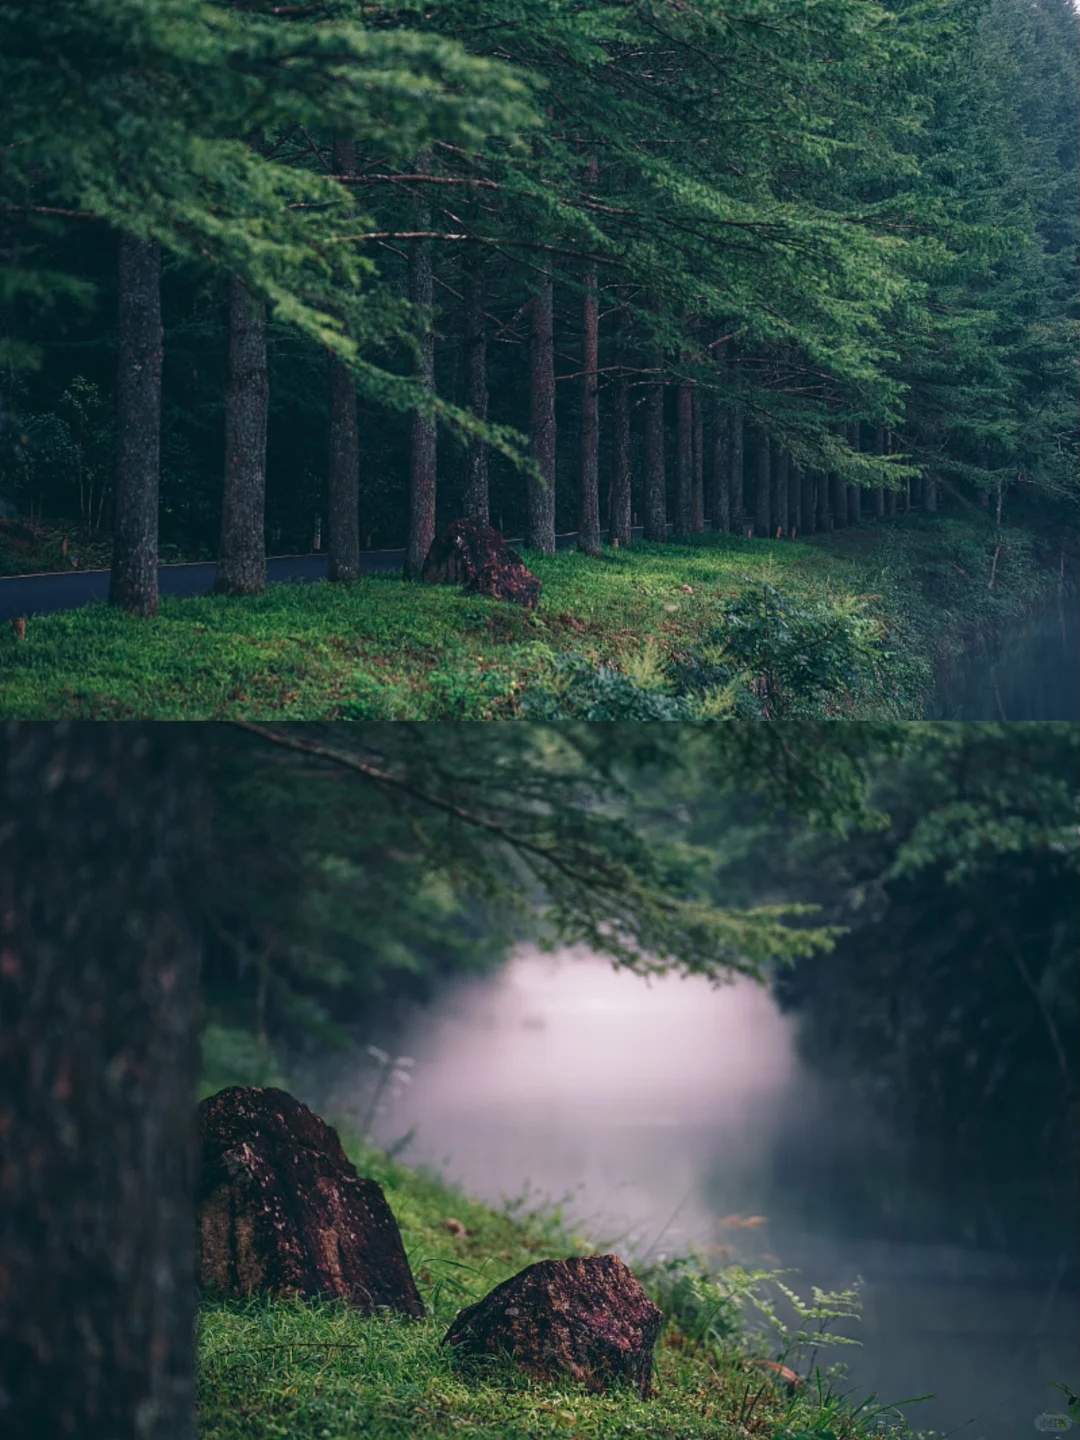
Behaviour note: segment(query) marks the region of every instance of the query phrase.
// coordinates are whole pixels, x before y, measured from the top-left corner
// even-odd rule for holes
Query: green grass
[[[156,619],[139,621],[102,605],[30,620],[22,641],[6,626],[0,636],[0,715],[34,718],[502,719],[534,713],[537,694],[559,709],[568,662],[626,678],[633,693],[674,694],[702,654],[714,658],[723,650],[725,618],[734,601],[766,584],[796,606],[808,605],[844,625],[859,623],[859,674],[830,679],[789,713],[857,718],[917,716],[921,711],[932,651],[969,623],[1006,613],[1034,583],[1022,561],[999,563],[995,593],[987,591],[992,536],[976,522],[911,520],[809,542],[766,542],[723,536],[685,545],[641,545],[592,560],[571,552],[532,561],[545,589],[534,616],[508,605],[380,575],[349,585],[279,585],[255,600],[216,597],[165,600]],[[755,675],[711,662],[712,685],[686,702],[690,717],[753,713]],[[619,718],[594,706],[586,718]]]
[[[698,1324],[671,1318],[671,1301],[656,1293],[669,1317],[657,1348],[656,1396],[645,1402],[627,1388],[607,1395],[591,1394],[575,1383],[541,1384],[528,1381],[507,1362],[479,1376],[461,1374],[440,1339],[457,1310],[527,1264],[541,1259],[588,1252],[588,1246],[565,1231],[557,1214],[518,1215],[481,1206],[441,1183],[367,1151],[359,1156],[360,1170],[380,1180],[401,1227],[407,1252],[430,1315],[422,1321],[360,1316],[343,1305],[294,1302],[206,1303],[202,1308],[199,1341],[200,1435],[203,1440],[415,1440],[452,1436],[470,1440],[555,1436],[568,1440],[719,1440],[759,1436],[774,1440],[855,1440],[881,1432],[871,1424],[872,1404],[855,1415],[842,1400],[828,1395],[828,1381],[811,1379],[795,1396],[754,1364],[741,1342],[704,1337]],[[459,1236],[446,1227],[448,1219],[458,1220],[468,1233]]]

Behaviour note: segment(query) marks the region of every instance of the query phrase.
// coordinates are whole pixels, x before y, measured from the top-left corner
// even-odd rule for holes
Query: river
[[[929,718],[943,720],[982,721],[1080,720],[1080,635],[1077,622],[1077,597],[1068,595],[1012,625],[991,643],[976,643],[941,669]]]
[[[788,1282],[801,1292],[863,1280],[864,1319],[849,1331],[862,1345],[843,1349],[852,1389],[889,1403],[932,1392],[934,1397],[907,1410],[913,1424],[978,1440],[1004,1440],[1031,1433],[1036,1416],[1063,1408],[1053,1382],[1080,1380],[1076,1341],[1080,1333],[1077,1251],[1058,1172],[1027,1173],[993,1193],[923,1170],[916,1138],[884,1130],[840,1082],[823,1080],[798,1058],[792,1017],[781,1012],[768,991],[747,981],[712,989],[702,978],[643,981],[588,955],[546,955],[525,947],[494,975],[456,984],[379,1040],[395,1053],[413,1057],[413,1079],[376,1120],[376,1137],[386,1145],[412,1131],[404,1159],[433,1167],[490,1203],[529,1192],[530,1203],[562,1202],[579,1230],[621,1253],[657,1257],[699,1247],[712,1256],[795,1269]],[[332,1100],[336,1113],[362,1110],[368,1076],[338,1075]]]

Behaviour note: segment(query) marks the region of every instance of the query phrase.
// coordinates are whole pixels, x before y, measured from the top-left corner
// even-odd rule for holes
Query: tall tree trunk
[[[819,530],[820,485],[821,475],[815,470],[803,470],[801,474],[801,513],[803,534],[814,534]]]
[[[861,486],[854,484],[849,484],[847,488],[847,498],[848,520],[851,525],[855,525],[861,522],[862,502],[862,493]],[[850,448],[858,453],[861,449],[860,436],[860,422],[854,422],[848,429],[848,439]]]
[[[694,534],[701,534],[704,530],[705,511],[704,488],[704,404],[700,389],[695,385],[692,391],[692,490],[691,527]]]
[[[930,471],[925,471],[923,478],[923,508],[929,513],[938,513],[938,486],[936,474]]]
[[[266,579],[265,535],[266,448],[269,388],[267,361],[265,305],[235,276],[229,280],[229,319],[228,372],[225,414],[225,469],[216,590],[238,595],[263,593]]]
[[[478,245],[466,260],[466,317],[465,334],[466,402],[469,409],[478,419],[486,421],[488,413],[486,298],[486,280],[483,258]],[[470,440],[467,456],[463,511],[466,516],[487,525],[490,518],[490,508],[487,443],[479,438]]]
[[[848,501],[847,496],[848,486],[839,475],[833,474],[828,477],[832,500],[832,527],[841,528],[848,525]]]
[[[720,532],[729,532],[732,523],[731,448],[731,415],[728,403],[718,393],[713,400],[713,426],[709,492],[706,504],[708,515],[714,529]]]
[[[884,515],[886,510],[886,492],[884,486],[880,484],[874,488],[873,497],[873,507],[875,516],[880,517]],[[875,452],[879,457],[887,454],[886,443],[886,433],[883,427],[875,427],[874,444]]]
[[[788,520],[789,532],[794,536],[800,534],[807,527],[804,515],[804,472],[797,462],[791,460],[789,464],[788,479]]]
[[[331,581],[353,581],[360,575],[359,518],[359,425],[355,382],[347,366],[334,356],[330,356],[330,410],[328,488],[328,576]]]
[[[815,471],[816,497],[816,528],[819,532],[826,533],[832,529],[833,519],[830,501],[830,485],[828,475],[820,471]]]
[[[161,398],[163,343],[160,301],[160,246],[124,233],[118,244],[118,326],[117,437],[113,541],[109,602],[142,616],[153,616],[158,610],[158,534]]]
[[[434,414],[418,409],[413,414],[411,428],[409,497],[409,523],[406,553],[405,574],[418,579],[434,538],[436,519],[437,451],[436,420]],[[412,244],[409,260],[409,299],[425,317],[419,344],[417,376],[423,389],[433,397],[435,386],[435,342],[432,314],[434,298],[434,282],[431,244],[427,241],[417,241]],[[417,229],[427,229],[430,223],[429,211],[425,205],[418,215]],[[419,168],[426,171],[429,162],[424,158]]]
[[[729,470],[730,508],[730,529],[741,531],[746,511],[744,491],[744,415],[741,405],[736,405],[729,418]]]
[[[527,492],[528,516],[526,544],[544,554],[555,554],[556,478],[556,422],[554,356],[554,302],[552,277],[546,273],[541,280],[530,304],[530,432],[532,457],[538,469],[540,479],[529,476]]]
[[[662,541],[667,537],[667,489],[665,456],[664,385],[658,382],[648,386],[645,415],[644,537],[649,540]],[[656,367],[660,369],[662,362],[660,355],[656,356]]]
[[[755,491],[755,534],[767,538],[771,535],[771,506],[770,502],[771,470],[770,439],[766,431],[758,426],[755,431],[756,484]]]
[[[582,317],[583,327],[582,362],[579,505],[578,527],[579,531],[578,548],[588,554],[598,554],[600,549],[599,486],[599,382],[598,378],[599,352],[598,276],[596,264],[590,264],[585,271]],[[594,161],[589,164],[588,177],[595,183],[596,165]]]
[[[692,525],[693,447],[693,397],[691,384],[683,380],[677,388],[677,462],[676,480],[675,539],[684,540],[690,536]]]
[[[0,1194],[0,1433],[13,1440],[47,1437],[188,1440],[193,1436],[194,1230],[193,1174],[197,948],[184,918],[198,769],[176,727],[101,723],[77,725],[10,724],[0,737],[0,774],[5,822],[0,828],[0,1108],[5,1141]]]
[[[329,358],[329,413],[327,515],[329,536],[328,553],[328,576],[331,581],[351,582],[360,576],[359,470],[359,428],[355,382],[347,366],[331,354]],[[336,137],[332,146],[336,173],[349,176],[356,171],[355,144],[350,140]]]
[[[788,452],[778,444],[774,444],[772,451],[772,473],[771,520],[773,532],[782,536],[787,535],[789,527],[788,510],[788,490],[790,462]]]
[[[622,374],[615,386],[613,466],[609,502],[609,525],[611,543],[624,547],[631,544],[632,500],[632,457],[629,379]]]

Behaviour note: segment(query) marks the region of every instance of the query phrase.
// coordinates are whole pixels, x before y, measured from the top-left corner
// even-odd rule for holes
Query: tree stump
[[[203,1290],[228,1295],[266,1294],[340,1298],[368,1313],[384,1307],[420,1318],[425,1311],[408,1264],[398,1226],[377,1182],[359,1177],[331,1127],[288,1093],[276,1088],[230,1087],[203,1101],[199,1108],[201,1157],[198,1209],[198,1276]]]
[[[466,591],[519,604],[531,611],[537,606],[542,584],[526,566],[520,555],[508,545],[498,530],[473,519],[459,519],[452,522],[433,542],[424,564],[421,578],[426,583],[459,583]]]
[[[502,1284],[475,1304],[459,1312],[444,1338],[467,1362],[481,1356],[506,1354],[534,1378],[552,1380],[569,1375],[594,1390],[606,1390],[619,1381],[629,1381],[645,1400],[651,1393],[653,1350],[663,1318],[626,1265],[615,1255],[536,1262]]]

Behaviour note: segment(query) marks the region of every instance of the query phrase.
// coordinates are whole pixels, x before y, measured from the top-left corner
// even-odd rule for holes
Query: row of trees
[[[0,261],[5,269],[13,403],[29,420],[9,429],[2,464],[34,491],[34,438],[79,377],[117,357],[113,598],[132,610],[154,611],[162,453],[167,515],[186,536],[217,530],[221,588],[251,594],[264,585],[268,455],[275,512],[268,530],[307,547],[313,511],[326,520],[331,579],[354,578],[364,538],[406,543],[406,573],[418,574],[440,517],[490,518],[550,554],[558,528],[575,529],[588,553],[642,525],[648,539],[718,528],[765,535],[809,532],[952,497],[984,504],[999,522],[1010,488],[1066,508],[1075,498],[1076,423],[1071,352],[1075,331],[1077,21],[1067,0],[843,0],[577,6],[542,0],[283,4],[168,0],[62,0],[40,12],[0,0],[0,64],[16,139],[0,174]],[[100,327],[114,297],[116,326]]]

